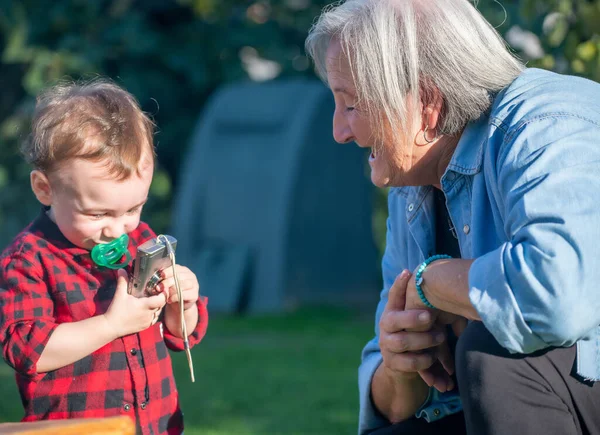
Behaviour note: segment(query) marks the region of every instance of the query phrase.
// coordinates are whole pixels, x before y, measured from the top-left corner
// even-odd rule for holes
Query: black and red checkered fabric
[[[73,364],[45,373],[36,373],[36,364],[52,332],[61,323],[79,321],[105,312],[111,302],[116,286],[116,271],[96,266],[91,259],[88,251],[73,245],[61,234],[58,227],[43,213],[22,232],[0,257],[0,342],[5,360],[15,369],[17,382],[25,411],[24,421],[128,415],[136,421],[143,434],[180,434],[183,429],[183,420],[168,350],[183,351],[183,340],[172,335],[160,322],[139,333],[119,338]],[[199,323],[189,338],[190,347],[199,342],[206,332],[208,317],[205,298],[198,299]],[[129,250],[134,258],[138,245],[156,236],[143,221],[130,235]]]

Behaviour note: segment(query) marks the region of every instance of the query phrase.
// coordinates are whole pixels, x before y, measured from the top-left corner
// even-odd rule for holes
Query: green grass
[[[186,422],[186,435],[321,434],[351,434],[356,432],[358,411],[357,371],[362,347],[372,334],[372,318],[337,309],[313,308],[282,316],[238,317],[211,317],[206,338],[192,352],[195,370],[196,382],[191,384],[185,353],[172,354],[174,369]],[[11,369],[0,363],[0,421],[18,421],[23,414]]]

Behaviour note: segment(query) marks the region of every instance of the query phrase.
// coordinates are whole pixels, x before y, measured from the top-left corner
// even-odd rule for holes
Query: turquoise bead
[[[415,283],[418,296],[425,306],[432,309],[436,308],[429,302],[425,296],[421,287],[422,281],[422,274],[427,266],[431,263],[437,260],[442,259],[451,259],[452,257],[448,255],[443,255],[441,254],[432,256],[427,259],[418,267],[417,272],[415,278]]]

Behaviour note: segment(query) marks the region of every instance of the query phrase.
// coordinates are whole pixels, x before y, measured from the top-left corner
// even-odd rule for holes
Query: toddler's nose
[[[110,225],[106,226],[103,231],[103,236],[107,239],[115,239],[119,237],[125,233],[125,228],[123,224],[115,222]]]

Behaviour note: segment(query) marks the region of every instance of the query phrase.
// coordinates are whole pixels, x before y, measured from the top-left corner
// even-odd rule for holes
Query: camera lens
[[[146,288],[146,292],[151,295],[155,294],[157,293],[156,289],[156,285],[162,280],[161,276],[160,271],[156,271],[150,278],[148,281]]]

